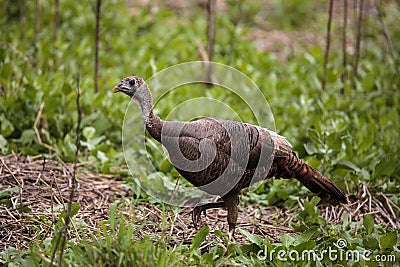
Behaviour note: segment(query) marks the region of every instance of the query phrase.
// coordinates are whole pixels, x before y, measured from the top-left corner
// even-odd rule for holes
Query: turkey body
[[[284,153],[291,153],[291,146],[286,139],[263,128],[240,122],[210,118],[207,118],[192,122],[164,122],[165,131],[163,131],[161,143],[167,148],[172,163],[181,175],[194,185],[211,194],[222,196],[233,194],[250,185],[252,178],[263,179],[270,177],[269,172],[274,156],[274,143],[282,145],[277,147]],[[261,152],[263,148],[266,154],[261,160]],[[258,165],[258,177],[254,177]],[[179,146],[177,151],[176,141]]]
[[[192,213],[192,220],[196,227],[202,213],[211,208],[227,208],[227,219],[230,231],[235,229],[238,213],[239,194],[241,190],[258,181],[273,177],[278,178],[297,179],[311,191],[320,197],[334,203],[347,203],[348,199],[345,193],[326,177],[297,157],[292,149],[292,145],[283,137],[274,132],[264,128],[246,123],[212,118],[206,118],[191,122],[165,121],[153,114],[153,105],[151,93],[143,79],[135,76],[130,76],[122,80],[114,89],[114,92],[123,92],[136,101],[141,109],[143,122],[150,135],[164,146],[168,151],[171,162],[180,174],[192,184],[204,191],[221,197],[222,201],[211,203],[202,204],[195,207]]]
[[[322,198],[340,202],[346,200],[346,195],[324,176],[296,156],[292,149],[292,145],[284,137],[264,128],[245,123],[213,118],[206,118],[192,122],[163,122],[162,138],[160,142],[167,148],[172,163],[181,175],[191,183],[209,193],[223,197],[237,194],[253,182],[269,178],[296,178],[311,191]],[[206,143],[201,150],[202,142]],[[212,182],[214,186],[206,186]],[[199,161],[193,165],[193,161]],[[178,145],[178,152],[176,142]]]
[[[297,157],[292,149],[292,145],[283,137],[274,132],[264,128],[246,123],[212,118],[207,118],[191,122],[185,122],[163,121],[153,115],[151,124],[153,127],[147,127],[148,132],[167,149],[172,163],[179,173],[193,185],[208,193],[221,196],[221,202],[203,204],[196,207],[193,211],[193,223],[197,226],[201,213],[210,208],[228,208],[228,222],[230,230],[235,229],[238,213],[237,206],[239,202],[238,197],[240,191],[255,182],[269,178],[284,178],[289,179],[294,178],[298,180],[311,191],[320,197],[334,204],[341,203],[347,203],[347,195],[326,177]],[[162,127],[154,127],[160,123]]]

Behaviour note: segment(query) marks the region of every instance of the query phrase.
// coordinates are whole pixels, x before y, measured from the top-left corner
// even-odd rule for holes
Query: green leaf
[[[57,224],[59,227],[64,225],[64,221],[66,217],[66,213],[68,209],[68,205],[72,205],[71,207],[70,218],[71,218],[76,215],[79,210],[81,206],[79,202],[73,202],[72,204],[68,204],[66,207],[66,210],[63,210],[60,215]]]
[[[394,171],[396,168],[397,164],[395,160],[396,159],[384,158],[380,160],[380,161],[375,167],[374,175],[377,176],[387,175],[391,175]]]
[[[226,234],[222,232],[223,231],[216,229],[218,230],[214,230],[214,234],[219,237],[221,238],[225,238],[226,236]]]
[[[82,131],[82,135],[87,139],[85,140],[90,140],[94,137],[96,130],[94,127],[85,127]]]
[[[305,201],[304,204],[304,209],[307,213],[308,215],[312,215],[316,213],[316,211],[315,207],[320,200],[320,198],[316,196],[314,196],[311,201]]]
[[[17,187],[11,187],[13,188],[8,188],[0,191],[0,200],[2,199],[9,198],[14,195],[19,193],[19,188]]]
[[[321,138],[320,133],[313,129],[308,129],[308,134],[311,140],[316,143],[320,143],[321,145],[322,141],[321,143]]]
[[[192,243],[190,250],[192,251],[198,248],[205,239],[208,234],[209,234],[210,230],[208,226],[204,226],[199,230],[193,238]]]
[[[372,233],[374,228],[374,220],[372,215],[370,214],[366,214],[365,216],[364,214],[363,220],[363,224],[365,228],[368,235]]]
[[[296,239],[292,236],[288,235],[279,235],[279,239],[282,244],[282,246],[286,247],[287,248],[288,248],[295,243]]]
[[[339,162],[338,160],[337,167],[340,167],[346,169],[352,170],[356,172],[360,172],[361,169],[353,164],[352,162],[344,160],[340,160]]]
[[[6,139],[0,134],[0,151],[5,154],[8,150],[7,145],[8,143]]]
[[[396,245],[397,241],[397,233],[395,232],[390,232],[381,236],[379,242],[380,240],[380,245],[382,249],[391,248],[395,245]]]
[[[80,209],[81,205],[79,202],[74,202],[70,205],[72,205],[71,210],[70,216],[72,217],[75,216]]]
[[[238,231],[242,234],[247,237],[247,238],[250,242],[255,244],[259,246],[261,246],[263,244],[263,240],[258,236],[251,234],[251,233],[244,229],[238,229]]]
[[[294,247],[294,249],[300,252],[304,251],[305,250],[313,250],[315,248],[316,244],[315,240],[310,240],[305,242],[304,242]]]
[[[340,150],[342,145],[342,141],[338,135],[339,134],[333,133],[332,133],[328,135],[327,140],[327,144],[330,149],[336,150]]]
[[[317,154],[319,152],[318,149],[315,144],[310,142],[311,143],[305,143],[304,145],[305,151],[306,149],[307,154],[312,155]]]
[[[5,137],[9,136],[14,130],[14,127],[12,123],[8,120],[2,116],[1,121],[1,134]]]
[[[106,155],[105,153],[100,150],[98,150],[97,153],[97,155],[96,155],[99,160],[100,158],[100,160],[102,164],[106,163],[109,159]]]
[[[21,143],[25,145],[30,143],[34,138],[35,137],[35,133],[33,129],[28,129],[24,131],[23,131],[21,136],[20,139],[19,139]]]
[[[371,236],[368,236],[363,239],[363,243],[366,248],[372,250],[378,249],[379,247],[379,243],[377,239]]]
[[[313,240],[314,239],[320,235],[320,232],[318,227],[317,226],[313,226],[303,232],[301,235],[302,239],[305,241]]]
[[[87,147],[88,150],[90,151],[94,150],[99,143],[105,139],[105,136],[101,136],[96,138],[91,139],[88,141],[81,141],[81,145]]]
[[[109,207],[110,213],[110,227],[113,231],[115,229],[116,221],[116,213],[117,205],[116,203],[112,203],[111,205],[110,203],[110,209]]]

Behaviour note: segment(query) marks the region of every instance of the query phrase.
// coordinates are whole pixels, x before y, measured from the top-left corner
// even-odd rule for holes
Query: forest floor
[[[66,164],[44,158],[40,156],[32,157],[26,157],[17,155],[0,156],[0,202],[7,205],[0,205],[0,249],[3,250],[10,246],[27,249],[34,240],[42,241],[54,233],[53,228],[69,200],[72,186],[72,164]],[[79,241],[84,233],[78,231],[76,224],[86,225],[85,232],[101,228],[100,222],[108,220],[110,204],[118,199],[130,200],[130,192],[123,186],[124,182],[119,180],[119,176],[107,175],[89,172],[85,168],[85,164],[79,164],[77,171],[77,184],[73,200],[80,203],[80,208],[73,220],[70,236]],[[145,205],[127,205],[121,212],[132,221],[138,223],[145,222],[141,234],[156,236],[168,235],[174,237],[173,243],[190,243],[194,235],[197,231],[193,226],[191,219],[191,207],[184,207],[177,214],[170,209],[162,212],[157,205],[149,203]],[[389,228],[400,228],[400,218],[396,218],[394,210],[399,208],[383,194],[372,196],[367,186],[363,185],[358,194],[350,197],[350,204],[332,207],[321,203],[317,206],[327,222],[338,223],[342,220],[343,213],[347,212],[348,222],[360,222],[365,214],[373,214],[376,222]],[[245,229],[251,233],[276,241],[280,234],[296,232],[291,226],[295,216],[302,210],[299,205],[292,209],[287,210],[272,206],[264,207],[257,204],[240,207],[237,229]],[[226,210],[209,210],[206,217],[202,216],[201,224],[210,226],[211,233],[215,230],[227,231]],[[235,237],[239,244],[248,243],[247,239],[240,231],[236,231]],[[161,231],[160,226],[163,222],[164,217],[167,221],[166,227]],[[212,234],[208,238],[219,238]]]

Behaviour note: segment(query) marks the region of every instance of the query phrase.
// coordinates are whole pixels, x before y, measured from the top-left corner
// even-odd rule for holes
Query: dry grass
[[[0,252],[10,246],[25,249],[34,242],[42,242],[45,238],[53,236],[55,225],[60,213],[68,202],[68,198],[71,187],[71,165],[41,158],[24,157],[15,155],[0,157],[0,192],[5,189],[17,187],[20,192],[11,196],[11,204],[0,204]],[[80,203],[81,207],[74,219],[69,235],[79,241],[82,234],[99,229],[99,223],[108,219],[110,203],[118,199],[122,200],[119,210],[132,222],[143,227],[140,232],[139,236],[171,236],[171,245],[182,243],[190,243],[192,238],[197,231],[191,221],[190,208],[185,208],[176,213],[171,210],[163,211],[156,205],[148,203],[142,205],[134,204],[127,198],[121,198],[129,193],[123,186],[124,181],[117,181],[115,176],[100,174],[96,174],[86,171],[81,165],[78,170],[78,183],[74,201]],[[343,212],[347,212],[349,222],[360,222],[365,214],[374,214],[375,223],[391,228],[400,228],[400,219],[395,216],[400,210],[398,206],[391,202],[385,195],[381,194],[374,196],[370,193],[367,186],[363,185],[359,193],[351,197],[351,204],[338,206],[318,205],[322,215],[331,223],[340,223]],[[239,209],[238,228],[245,229],[251,233],[276,241],[280,234],[296,233],[291,226],[295,215],[302,210],[298,205],[289,211],[272,206],[248,205]],[[226,220],[226,210],[208,210],[207,216],[201,216],[201,225],[209,225],[212,233],[206,238],[219,240],[219,237],[213,234],[213,230],[218,229],[225,232],[228,230]],[[235,239],[241,244],[249,242],[245,236],[236,231]],[[86,226],[84,232],[77,224],[83,222]]]
[[[33,240],[41,240],[52,235],[55,223],[67,203],[71,188],[71,180],[72,165],[60,163],[55,161],[10,155],[5,157],[0,157],[0,191],[8,188],[19,187],[19,193],[11,196],[11,206],[0,204],[0,251],[9,246],[26,249]],[[114,199],[126,194],[127,190],[122,187],[123,182],[114,180],[111,175],[95,174],[82,170],[78,172],[78,183],[74,201],[80,203],[81,207],[74,221],[81,220],[86,223],[88,230],[98,229],[98,222],[108,219],[109,205]],[[73,230],[79,236],[75,224],[72,225]]]

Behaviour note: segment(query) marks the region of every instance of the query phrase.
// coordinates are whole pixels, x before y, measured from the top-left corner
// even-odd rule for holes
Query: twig
[[[45,147],[49,150],[56,152],[58,155],[59,153],[58,149],[51,146],[43,142],[42,142],[40,134],[38,128],[39,123],[41,118],[45,103],[46,102],[42,101],[37,115],[33,126],[35,134],[38,140],[39,144],[44,146]]]
[[[80,149],[80,137],[81,131],[80,127],[82,118],[82,113],[80,103],[80,75],[78,72],[77,79],[77,96],[76,100],[78,117],[77,119],[76,134],[76,149],[74,157],[73,169],[72,178],[72,186],[69,198],[69,202],[68,209],[66,213],[64,228],[65,230],[64,232],[65,236],[62,240],[59,262],[58,266],[62,267],[62,260],[66,242],[67,236],[68,226],[71,219],[71,213],[73,200],[75,193],[76,186],[77,182],[76,177],[77,166],[78,156]],[[99,3],[102,0],[98,0]]]
[[[395,212],[394,212],[392,207],[390,203],[390,200],[382,193],[379,194],[385,199],[386,204],[388,208],[391,213],[391,215],[394,217],[392,218],[396,218],[396,216]]]
[[[172,202],[174,199],[177,192],[179,188],[179,186],[180,176],[178,176],[175,186],[170,198],[169,202],[169,206],[171,206]]]
[[[0,158],[0,160],[2,164],[11,175],[18,185],[20,188],[21,186],[21,184],[15,176],[14,174],[7,165],[4,161],[3,158]]]
[[[324,56],[324,61],[323,65],[324,71],[322,81],[322,90],[325,90],[326,86],[327,72],[327,67],[329,56],[330,45],[331,37],[331,26],[333,10],[333,0],[330,0],[329,3],[329,16],[328,18],[327,29],[326,44]]]
[[[62,266],[62,260],[66,243],[69,224],[71,220],[71,213],[73,201],[75,193],[76,185],[76,173],[78,156],[80,149],[80,135],[81,133],[80,126],[82,118],[82,113],[80,105],[80,75],[78,72],[77,79],[77,96],[76,100],[78,117],[77,119],[76,134],[76,149],[74,157],[74,162],[73,166],[71,191],[69,197],[69,203],[68,208],[66,212],[65,220],[63,228],[61,229],[55,244],[54,247],[53,253],[52,253],[50,266],[53,266],[55,255],[61,242],[60,250],[60,254],[58,264],[60,266]]]
[[[207,53],[203,44],[201,40],[199,39],[201,38],[196,38],[196,40],[195,40],[198,47],[199,54],[201,58],[202,61],[209,61],[209,59]]]
[[[94,92],[97,93],[98,91],[98,75],[99,55],[99,49],[100,29],[100,25],[101,5],[101,0],[97,0],[96,17],[96,24],[95,43],[95,60],[94,65],[95,63],[94,70]]]

